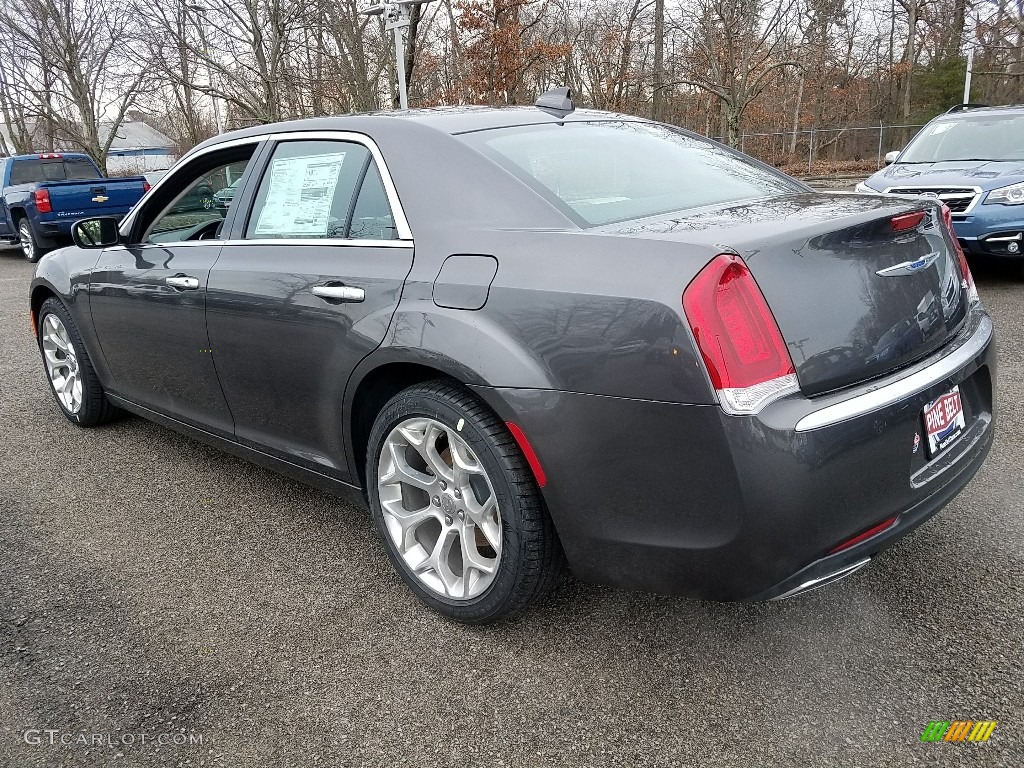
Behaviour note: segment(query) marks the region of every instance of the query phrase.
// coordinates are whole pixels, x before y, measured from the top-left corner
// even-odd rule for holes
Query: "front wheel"
[[[84,427],[96,426],[110,420],[118,411],[108,401],[83,344],[76,325],[64,306],[56,298],[49,298],[42,304],[38,317],[38,338],[45,371],[53,395],[66,418],[70,421]]]
[[[397,395],[380,412],[371,431],[367,455],[367,483],[372,515],[391,562],[410,588],[423,602],[444,616],[466,623],[487,624],[508,618],[548,592],[563,568],[563,553],[533,476],[507,426],[471,393],[449,382],[436,381],[410,387]]]

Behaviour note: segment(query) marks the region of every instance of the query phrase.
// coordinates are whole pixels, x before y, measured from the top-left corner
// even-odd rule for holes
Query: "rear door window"
[[[263,174],[245,232],[246,239],[395,239],[394,221],[379,172],[367,147],[355,142],[324,140],[298,140],[279,143]]]

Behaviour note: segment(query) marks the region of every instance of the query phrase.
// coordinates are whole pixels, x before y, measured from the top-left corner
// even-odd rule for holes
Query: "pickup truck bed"
[[[87,155],[48,153],[0,159],[0,238],[12,242],[20,242],[27,257],[34,262],[47,251],[71,241],[71,226],[77,220],[101,215],[124,216],[149,187],[143,177],[110,179],[102,177],[94,162]]]

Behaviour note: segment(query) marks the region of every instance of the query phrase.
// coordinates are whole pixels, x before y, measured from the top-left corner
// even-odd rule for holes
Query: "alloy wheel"
[[[35,261],[36,253],[36,246],[31,231],[29,223],[26,219],[22,219],[19,229],[19,234],[20,244],[24,255],[30,261]]]
[[[385,440],[378,463],[378,487],[383,516],[391,542],[414,576],[428,589],[451,600],[462,601],[473,599],[484,593],[495,579],[501,559],[502,543],[501,516],[491,482],[477,456],[457,431],[432,418],[416,417],[404,420],[394,427]]]
[[[50,313],[45,316],[42,323],[42,347],[46,369],[51,384],[62,406],[70,413],[75,414],[81,409],[83,400],[83,390],[77,355],[66,328],[60,319],[56,314]]]

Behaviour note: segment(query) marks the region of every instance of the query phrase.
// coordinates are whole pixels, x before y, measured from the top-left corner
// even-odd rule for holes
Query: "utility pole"
[[[394,40],[394,49],[399,92],[399,102],[401,110],[408,109],[408,98],[406,76],[406,60],[404,30],[411,25],[411,7],[423,4],[434,0],[393,0],[370,7],[360,14],[371,16],[384,16],[386,30],[393,32]]]
[[[664,17],[665,13],[664,6],[664,0],[655,0],[654,13],[654,86],[652,101],[652,119],[661,120],[662,107],[664,96]]]
[[[975,47],[972,40],[968,45],[966,68],[964,90],[962,103],[966,104],[970,103],[970,93]]]

